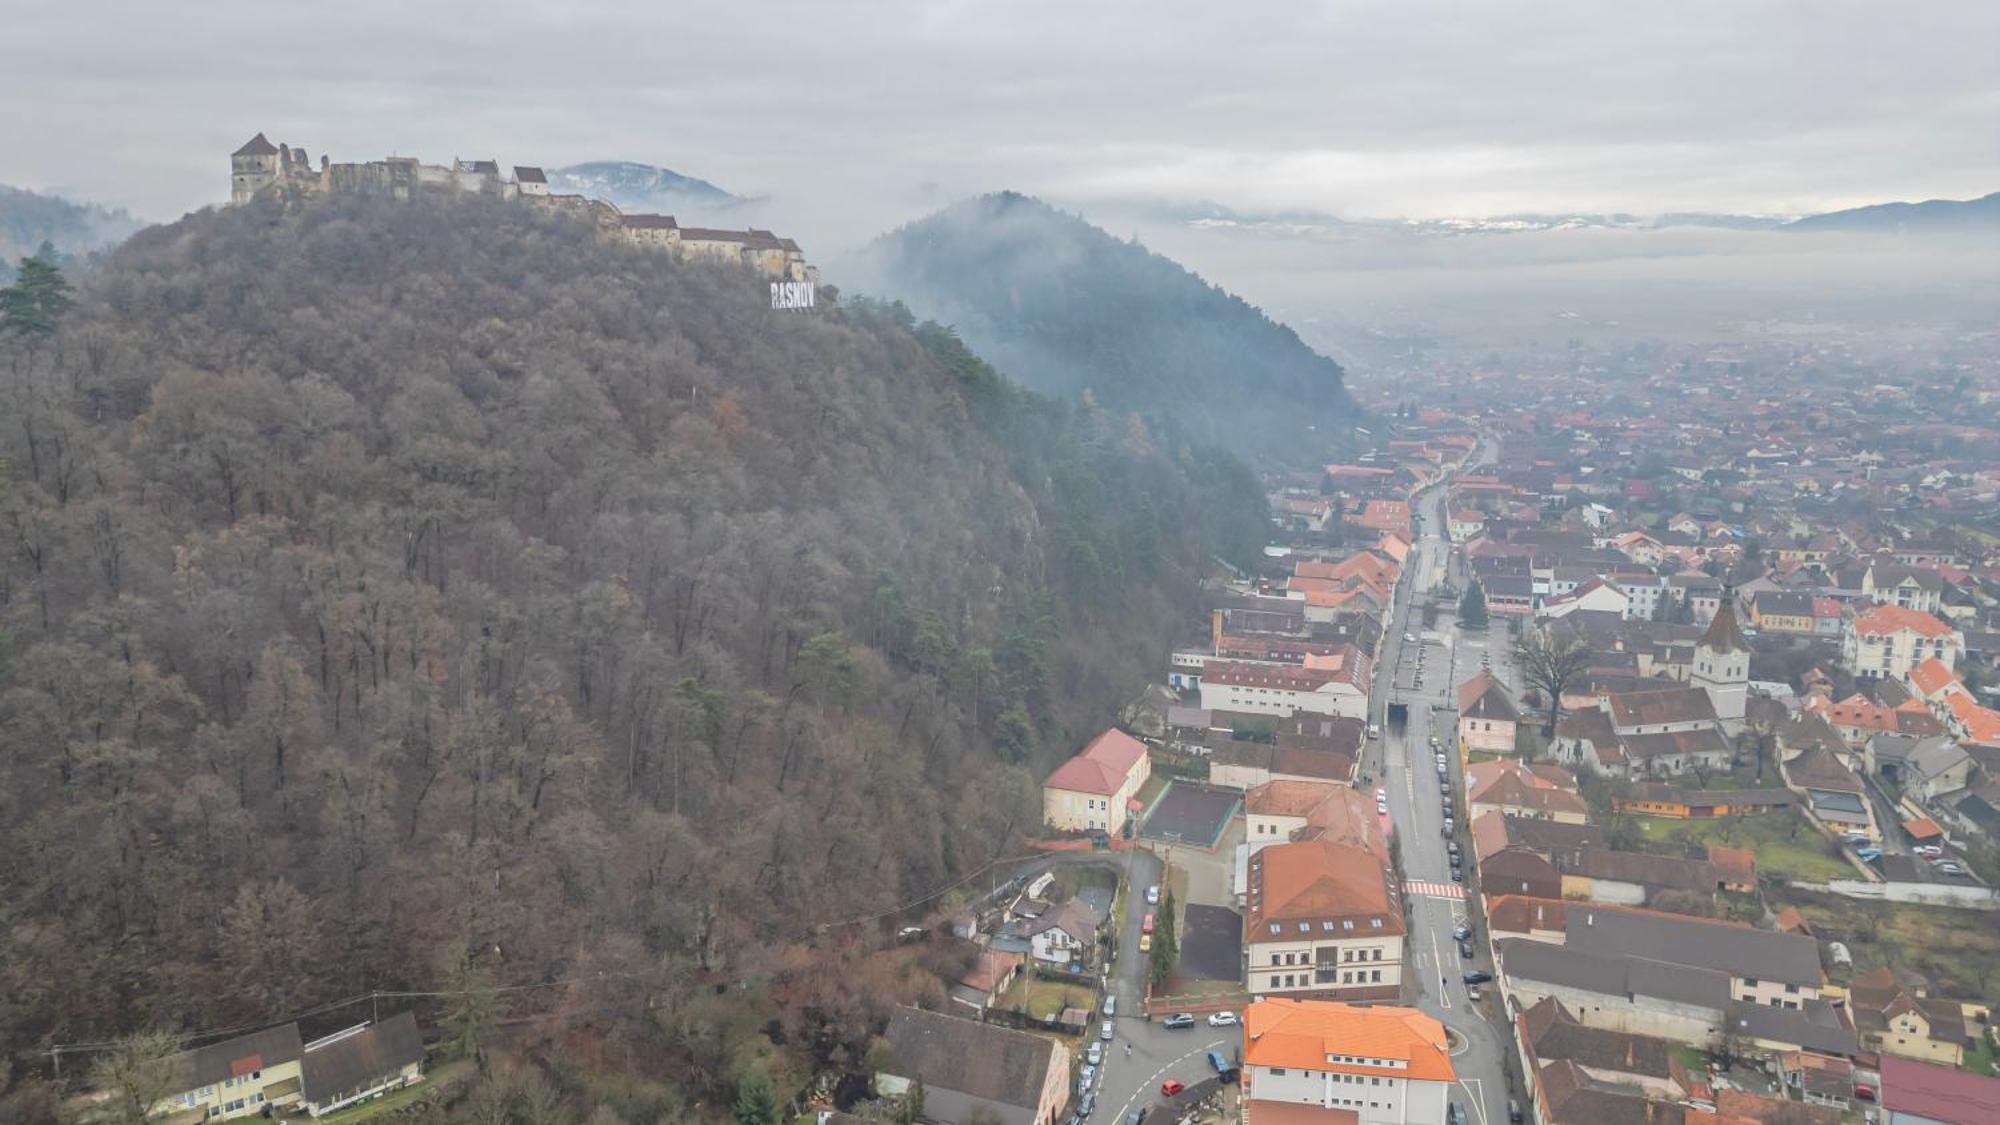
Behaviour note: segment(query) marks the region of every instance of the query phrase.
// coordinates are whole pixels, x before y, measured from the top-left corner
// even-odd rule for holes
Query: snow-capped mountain
[[[707,181],[648,164],[622,161],[595,161],[548,170],[547,174],[552,190],[608,200],[624,211],[673,213],[678,210],[720,211],[748,201]]]

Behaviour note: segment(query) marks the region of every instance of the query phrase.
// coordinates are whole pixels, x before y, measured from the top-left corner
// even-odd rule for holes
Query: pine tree
[[[1483,629],[1489,624],[1488,611],[1481,584],[1475,581],[1468,584],[1459,604],[1458,615],[1460,624],[1468,628]]]
[[[733,1117],[736,1125],[777,1125],[777,1108],[769,1077],[762,1069],[751,1071],[738,1085],[733,1111]]]
[[[0,331],[29,335],[47,335],[53,333],[61,317],[73,304],[69,284],[51,258],[38,256],[20,259],[17,279],[12,286],[0,289]]]

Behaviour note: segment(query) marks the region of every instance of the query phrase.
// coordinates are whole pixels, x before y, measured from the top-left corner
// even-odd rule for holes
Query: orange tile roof
[[[1910,670],[1908,677],[1911,686],[1919,693],[1927,697],[1936,695],[1958,681],[1958,677],[1939,658],[1931,656]]]
[[[1259,1125],[1358,1125],[1360,1115],[1351,1109],[1272,1101],[1252,1098],[1248,1104],[1247,1120]]]
[[[1370,919],[1352,932],[1335,931],[1343,936],[1398,935],[1406,932],[1400,902],[1392,891],[1384,860],[1367,849],[1324,839],[1266,846],[1250,858],[1244,941],[1249,944],[1293,935],[1288,930],[1274,936],[1268,932],[1271,925],[1326,923],[1343,919]],[[1311,935],[1322,936],[1324,928],[1315,926]],[[1381,919],[1379,928],[1371,920]]]
[[[1250,1004],[1244,1013],[1245,1063],[1252,1066],[1271,1066],[1443,1082],[1455,1081],[1444,1028],[1438,1020],[1410,1007],[1361,1007],[1329,1001],[1266,999]],[[1330,1056],[1395,1060],[1408,1065],[1393,1067],[1329,1061]]]
[[[1256,815],[1303,817],[1313,809],[1333,796],[1337,789],[1334,783],[1291,780],[1274,780],[1248,790],[1245,799],[1246,811]]]
[[[1885,604],[1873,606],[1856,615],[1853,625],[1856,632],[1865,635],[1893,634],[1907,629],[1922,637],[1935,638],[1946,636],[1954,632],[1951,626],[1929,613],[1899,606]]]
[[[1965,732],[1962,738],[1967,741],[1982,743],[2000,744],[2000,711],[1979,705],[1967,692],[1954,692],[1946,696],[1946,705],[1963,728]]]

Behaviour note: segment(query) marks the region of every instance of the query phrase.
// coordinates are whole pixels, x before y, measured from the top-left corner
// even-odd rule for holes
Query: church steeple
[[[1706,692],[1726,733],[1734,734],[1742,726],[1746,713],[1751,649],[1736,620],[1733,591],[1725,587],[1721,604],[1694,652],[1691,683]]]
[[[1751,648],[1742,635],[1735,616],[1733,590],[1725,588],[1720,605],[1699,645],[1718,654],[1737,652],[1748,653]]]

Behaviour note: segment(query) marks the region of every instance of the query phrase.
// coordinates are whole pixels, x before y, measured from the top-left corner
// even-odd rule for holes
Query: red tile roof
[[[2000,1119],[2000,1080],[1885,1054],[1881,1060],[1881,1104],[1893,1112],[1918,1116],[1955,1125],[1987,1125]]]
[[[1147,753],[1143,745],[1120,731],[1107,730],[1090,743],[1083,751],[1057,768],[1045,781],[1045,787],[1110,796],[1120,789],[1137,763],[1145,758]]]

